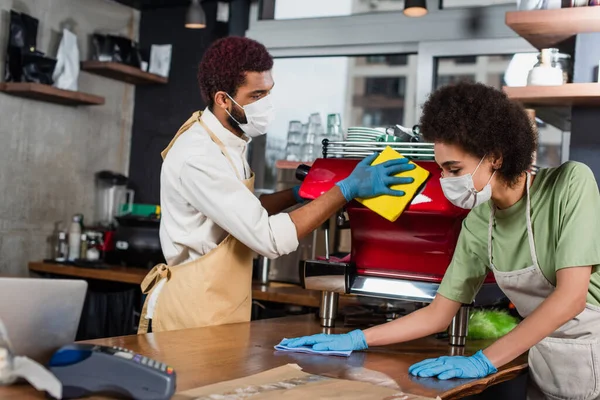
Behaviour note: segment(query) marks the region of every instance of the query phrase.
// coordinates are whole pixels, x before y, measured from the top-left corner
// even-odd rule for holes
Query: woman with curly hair
[[[471,303],[489,272],[493,272],[498,284],[524,319],[515,329],[488,347],[469,357],[457,356],[426,360],[412,366],[408,371],[417,377],[460,378],[479,378],[497,372],[498,368],[529,350],[530,379],[529,398],[592,399],[600,398],[600,242],[600,197],[594,175],[588,167],[576,162],[568,162],[557,168],[541,169],[534,177],[529,172],[536,147],[536,135],[531,122],[521,106],[511,101],[501,91],[479,84],[462,83],[442,88],[432,94],[422,110],[421,129],[425,138],[434,143],[435,157],[443,172],[441,182],[446,197],[455,205],[472,210],[464,221],[453,259],[445,274],[436,297],[430,305],[398,320],[362,331],[358,330],[342,335],[317,335],[289,340],[288,346],[309,345],[318,350],[362,350],[368,347],[408,341],[439,332],[447,328],[462,304]]]

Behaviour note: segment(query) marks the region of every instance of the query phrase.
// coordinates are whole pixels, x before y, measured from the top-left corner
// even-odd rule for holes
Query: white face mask
[[[440,179],[441,186],[445,196],[451,203],[458,207],[465,209],[471,209],[491,199],[492,191],[490,183],[496,172],[494,172],[485,186],[481,191],[477,191],[474,186],[473,176],[475,174],[485,158],[484,156],[475,170],[472,174],[467,174],[457,177],[450,177]]]
[[[238,106],[243,109],[246,117],[247,123],[243,124],[238,121],[225,109],[228,114],[249,137],[254,138],[266,134],[269,126],[273,121],[275,117],[274,108],[272,104],[270,95],[265,96],[257,101],[241,107],[229,94],[226,95]]]

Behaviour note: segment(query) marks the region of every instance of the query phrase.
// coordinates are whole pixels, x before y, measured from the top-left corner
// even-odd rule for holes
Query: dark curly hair
[[[263,72],[271,70],[273,66],[273,60],[264,45],[248,38],[231,36],[218,40],[207,49],[199,65],[198,72],[198,82],[204,99],[211,110],[214,104],[214,96],[219,91],[226,91],[230,96],[234,97],[238,89],[244,82],[246,72]]]
[[[494,154],[503,158],[502,164],[498,172],[509,185],[514,184],[522,173],[532,166],[534,152],[537,147],[537,133],[532,122],[522,106],[510,100],[503,92],[480,83],[459,83],[443,87],[432,93],[424,105],[420,123],[420,128],[425,140],[460,146],[465,151],[478,157]]]

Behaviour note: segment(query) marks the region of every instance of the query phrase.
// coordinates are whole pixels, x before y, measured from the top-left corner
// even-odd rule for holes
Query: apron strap
[[[531,201],[530,196],[531,176],[529,172],[527,172],[527,176],[526,193],[527,194],[526,209],[527,232],[530,252],[533,264],[539,269],[538,261],[536,252],[534,239],[533,230],[531,219]]]
[[[201,125],[207,132],[211,138],[214,143],[219,147],[222,153],[226,158],[230,164],[239,180],[243,180],[240,174],[228,153],[225,146],[222,142],[208,127],[203,120],[198,117],[198,120]]]
[[[171,275],[170,267],[165,264],[159,264],[151,269],[142,282],[140,286],[143,294],[148,294],[155,286],[161,279],[165,278],[170,279]]]
[[[489,265],[492,266],[493,264],[493,254],[492,256],[493,250],[492,240],[493,238],[493,231],[494,219],[496,210],[496,206],[494,204],[492,200],[489,204],[490,205],[490,209],[488,229],[488,253]]]
[[[166,158],[167,154],[171,149],[175,143],[178,138],[193,125],[196,121],[200,119],[202,112],[198,111],[193,113],[191,117],[181,126],[167,147],[161,152],[161,156],[163,160]]]
[[[527,172],[526,177],[527,177],[526,188],[526,222],[528,241],[532,263],[534,265],[539,269],[538,261],[535,246],[531,217],[531,203],[530,196],[531,176],[529,172]],[[488,254],[490,266],[493,266],[493,243],[492,245],[494,219],[496,211],[496,206],[492,203],[490,206],[490,211],[488,231]]]
[[[197,111],[180,127],[178,131],[169,144],[161,153],[163,160],[164,160],[178,138],[192,126],[195,122],[199,122],[209,135],[211,139],[220,149],[222,153],[226,158],[230,164],[239,180],[243,180],[240,174],[228,153],[225,146],[219,138],[212,132],[201,118],[202,114],[202,111]]]
[[[137,331],[138,334],[143,334],[148,333],[149,325],[149,321],[146,317],[150,298],[150,294],[160,280],[164,278],[170,279],[171,275],[169,267],[164,264],[159,264],[151,269],[145,277],[140,285],[142,293],[147,295],[143,304]]]

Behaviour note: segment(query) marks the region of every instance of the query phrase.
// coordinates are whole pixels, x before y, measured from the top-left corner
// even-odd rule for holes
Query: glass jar
[[[96,234],[88,234],[88,239],[86,252],[85,257],[88,261],[98,261],[101,259],[102,253],[101,249],[102,245],[101,236]]]
[[[562,53],[558,53],[558,62],[563,72],[563,83],[568,83],[572,82],[573,67],[571,57],[569,54]]]
[[[302,123],[299,121],[290,121],[289,126],[287,139],[286,154],[286,159],[289,161],[300,161],[301,151],[301,146],[303,139],[303,135],[302,131],[303,127]]]
[[[548,48],[546,49],[542,49],[538,55],[538,62],[535,66],[540,66],[542,65],[549,66],[553,68],[560,67],[559,60],[559,50],[556,48]]]
[[[546,49],[542,49],[538,56],[538,61],[529,73],[528,78],[528,85],[539,86],[556,86],[564,84],[565,75],[560,61],[559,50],[555,48],[548,48]]]
[[[327,135],[330,140],[339,141],[344,140],[343,135],[341,123],[341,118],[340,114],[329,114],[328,116],[327,131]]]

